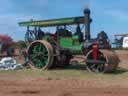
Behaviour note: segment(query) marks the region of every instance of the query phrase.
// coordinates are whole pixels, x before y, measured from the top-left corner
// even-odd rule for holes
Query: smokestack
[[[91,21],[90,14],[90,9],[86,8],[85,10],[84,8],[85,21],[85,27],[86,25],[85,32],[85,38],[86,40],[90,40],[91,39],[90,32],[90,25]]]

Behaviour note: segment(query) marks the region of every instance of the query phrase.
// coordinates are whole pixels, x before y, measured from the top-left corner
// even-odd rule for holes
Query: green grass
[[[20,70],[6,71],[0,71],[0,76],[4,76],[2,75],[7,76],[5,75],[9,76],[7,75],[12,76],[17,76],[18,78],[18,76],[22,77],[20,76],[27,77],[34,77],[32,78],[39,77],[60,79],[62,78],[63,79],[84,79],[89,80],[87,79],[91,80],[90,79],[94,80],[92,79],[97,80],[98,78],[98,80],[100,79],[105,80],[103,79],[107,80],[105,79],[109,80],[124,79],[128,79],[128,70],[120,68],[118,68],[115,72],[107,74],[96,73],[92,73],[85,71],[87,70],[76,68],[76,69],[71,66],[70,67],[63,69],[57,69],[46,71],[37,70],[27,69]]]

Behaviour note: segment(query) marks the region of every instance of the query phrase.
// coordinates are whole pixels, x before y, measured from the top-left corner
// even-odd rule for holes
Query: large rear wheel
[[[37,40],[33,42],[32,42],[28,48],[27,52],[28,58],[31,63],[29,64],[31,68],[44,69],[42,70],[48,69],[52,66],[54,57],[53,54],[53,49],[51,45],[51,44],[46,41],[42,40]]]

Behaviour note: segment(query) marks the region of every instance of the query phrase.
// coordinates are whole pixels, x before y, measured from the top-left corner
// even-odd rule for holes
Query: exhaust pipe
[[[85,40],[90,40],[91,39],[90,30],[90,24],[92,20],[91,21],[90,14],[90,9],[86,8],[88,9],[84,9],[85,22],[85,27],[86,25],[85,30]]]

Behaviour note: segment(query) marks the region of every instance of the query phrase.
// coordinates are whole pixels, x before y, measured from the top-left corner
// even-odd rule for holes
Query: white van
[[[123,43],[122,47],[124,48],[128,48],[128,36],[127,36],[123,38]]]

